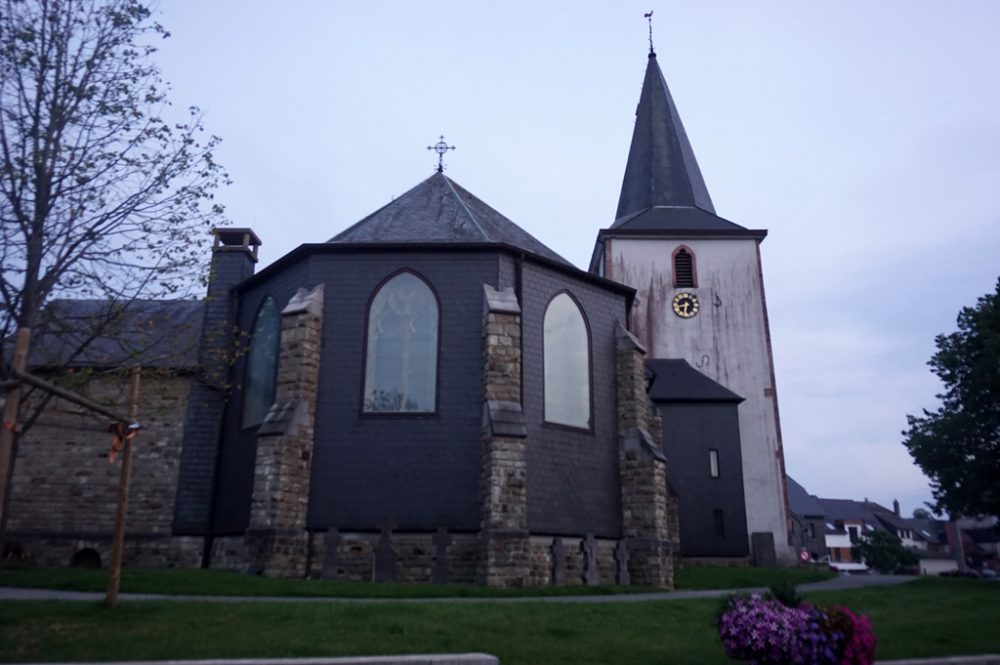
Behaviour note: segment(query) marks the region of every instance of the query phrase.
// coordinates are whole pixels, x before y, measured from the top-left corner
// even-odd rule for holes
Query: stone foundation
[[[89,549],[98,555],[101,567],[107,567],[111,557],[111,534],[61,535],[20,534],[16,532],[9,532],[6,537],[5,544],[8,550],[8,558],[5,564],[45,567],[67,567],[73,565],[75,556]],[[148,536],[125,536],[123,558],[126,566],[140,568],[196,568],[201,564],[204,539],[197,537]]]
[[[573,586],[586,584],[584,553],[582,549],[584,538],[559,538],[562,550],[561,568],[556,567],[556,558],[553,554],[554,537],[531,536],[529,549],[530,567],[528,582],[530,586],[544,586],[557,584]],[[597,576],[593,584],[612,585],[617,583],[615,553],[615,549],[619,541],[608,539],[597,539]],[[561,575],[562,579],[557,581]]]
[[[383,534],[367,532],[346,532],[335,535],[335,551],[331,557],[330,539],[325,532],[313,532],[309,552],[310,563],[308,574],[309,578],[320,578],[347,581],[372,581],[376,579],[377,555]],[[436,581],[434,575],[438,552],[437,533],[407,533],[391,534],[391,550],[396,582],[431,583]],[[444,547],[446,558],[444,566],[447,583],[474,584],[481,553],[481,538],[476,534],[448,534],[451,543]]]

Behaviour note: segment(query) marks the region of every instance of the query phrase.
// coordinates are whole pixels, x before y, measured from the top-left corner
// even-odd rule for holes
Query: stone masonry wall
[[[557,584],[554,575],[557,567],[553,554],[553,545],[554,539],[550,537],[531,536],[529,549],[531,565],[528,583],[533,586],[541,586]],[[581,546],[583,538],[560,538],[563,553],[560,574],[562,585],[585,585],[584,570],[584,556]],[[601,538],[597,543],[597,554],[598,574],[595,583],[608,585],[617,584],[616,572],[615,549],[617,541]]]
[[[349,532],[338,534],[334,570],[324,570],[328,555],[327,542],[322,532],[313,534],[310,552],[311,565],[307,577],[354,581],[370,581],[374,579],[376,553],[382,534]],[[398,533],[391,536],[398,581],[428,584],[433,581],[433,569],[436,562],[438,550],[434,533]],[[447,582],[457,584],[475,584],[481,542],[478,536],[473,534],[451,534],[450,542],[445,549],[446,565],[448,572]]]
[[[114,525],[121,458],[112,464],[107,460],[112,440],[106,419],[62,400],[52,399],[40,419],[19,441],[11,487],[7,543],[34,561],[46,565],[68,565],[73,554],[80,549],[95,549],[106,562]],[[200,561],[200,539],[173,538],[171,529],[182,442],[182,429],[191,378],[157,371],[144,371],[141,384],[139,418],[142,428],[135,441],[126,529],[125,563],[135,565],[197,566]],[[124,414],[128,380],[125,374],[82,378],[71,389]]]
[[[253,571],[275,576],[305,576],[308,540],[305,527],[314,432],[316,397],[318,391],[323,301],[323,286],[319,285],[309,292],[302,288],[283,311],[276,395],[275,401],[259,430],[250,520],[246,535],[247,552]]]

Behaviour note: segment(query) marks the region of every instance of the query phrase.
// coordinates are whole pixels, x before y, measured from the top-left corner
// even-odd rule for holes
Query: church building
[[[766,232],[745,229],[716,215],[670,93],[651,51],[615,221],[598,234],[589,271],[577,268],[444,174],[441,170],[326,242],[304,244],[258,272],[255,259],[261,241],[251,229],[216,229],[208,294],[203,302],[138,303],[135,311],[175,352],[187,333],[191,349],[144,365],[164,369],[162,385],[137,444],[126,560],[133,565],[204,566],[278,576],[477,583],[499,586],[587,583],[672,585],[673,569],[682,558],[764,563],[787,560],[789,548],[783,460],[759,249]],[[113,476],[100,454],[108,439],[67,430],[82,415],[61,411],[58,401],[21,441],[16,458],[6,539],[39,564],[107,560]],[[124,362],[109,348],[78,360],[93,366]],[[58,305],[77,311],[100,305],[62,300]]]

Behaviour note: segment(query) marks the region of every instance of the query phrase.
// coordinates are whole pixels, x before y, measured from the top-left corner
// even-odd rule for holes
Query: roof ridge
[[[469,216],[477,230],[481,233],[486,241],[492,242],[493,240],[480,224],[476,217],[462,199],[452,184],[451,180],[442,174],[441,175],[458,202]]]

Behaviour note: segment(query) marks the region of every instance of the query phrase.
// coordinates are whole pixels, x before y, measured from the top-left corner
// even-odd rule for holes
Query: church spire
[[[636,115],[636,120],[617,211],[616,221],[654,206],[695,207],[714,214],[713,205],[679,115],[657,62],[656,54],[651,49]]]

